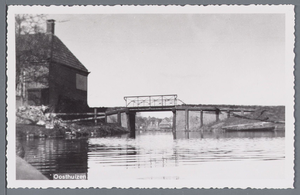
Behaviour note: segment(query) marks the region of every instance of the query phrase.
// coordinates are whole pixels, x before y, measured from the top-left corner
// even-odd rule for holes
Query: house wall
[[[69,67],[59,63],[51,62],[50,66],[49,75],[49,103],[52,110],[56,112],[81,112],[87,109],[87,90],[82,90],[82,84],[79,88],[76,85],[76,74],[82,75],[87,77],[88,73]],[[77,83],[78,86],[78,80]]]

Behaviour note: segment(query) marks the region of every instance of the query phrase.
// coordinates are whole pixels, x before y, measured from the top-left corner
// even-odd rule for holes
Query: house
[[[79,112],[87,109],[87,78],[89,73],[85,66],[81,63],[60,39],[54,34],[55,22],[54,20],[47,20],[47,26],[46,33],[26,34],[22,34],[16,37],[16,64],[17,80],[16,84],[17,105],[48,105],[53,112]]]
[[[164,119],[163,119],[159,125],[159,128],[162,129],[171,129],[172,127],[172,120],[167,118],[166,118]]]

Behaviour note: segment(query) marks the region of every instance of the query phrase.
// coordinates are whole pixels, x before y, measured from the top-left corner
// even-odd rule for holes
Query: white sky
[[[128,14],[56,15],[50,14],[47,19],[56,19],[55,33],[84,65],[91,72],[88,78],[88,102],[90,107],[111,106],[125,106],[124,96],[137,95],[178,94],[178,98],[189,104],[221,104],[266,105],[285,105],[285,19],[284,14],[143,14]]]

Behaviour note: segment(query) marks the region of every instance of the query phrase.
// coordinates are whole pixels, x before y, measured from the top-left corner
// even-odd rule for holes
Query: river
[[[172,180],[189,179],[203,179],[226,178],[231,177],[235,179],[252,179],[264,177],[269,178],[280,178],[284,176],[285,142],[285,138],[284,131],[266,132],[190,132],[180,131],[175,133],[159,131],[136,131],[136,138],[129,138],[127,134],[113,137],[95,137],[76,139],[18,139],[17,141],[24,147],[25,153],[24,159],[39,170],[51,180],[54,173],[86,173],[88,180],[115,179],[168,179]]]

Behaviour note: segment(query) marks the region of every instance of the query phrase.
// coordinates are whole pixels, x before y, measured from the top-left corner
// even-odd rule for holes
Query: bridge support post
[[[97,125],[97,108],[94,108],[94,124]]]
[[[118,112],[117,117],[117,121],[119,126],[122,126],[121,119],[121,112]]]
[[[176,109],[172,110],[173,114],[173,118],[172,131],[175,132],[176,132],[176,110],[174,110]]]
[[[134,112],[126,112],[127,118],[127,127],[130,133],[130,136],[131,138],[135,138],[135,119],[136,113]]]
[[[185,111],[185,130],[189,130],[189,111],[187,108]]]
[[[227,118],[230,118],[230,111],[228,109],[227,114]]]
[[[219,114],[220,112],[217,108],[216,113],[216,121],[217,123],[220,119],[219,118]]]
[[[203,125],[203,111],[201,109],[200,114],[200,127],[204,126]]]

